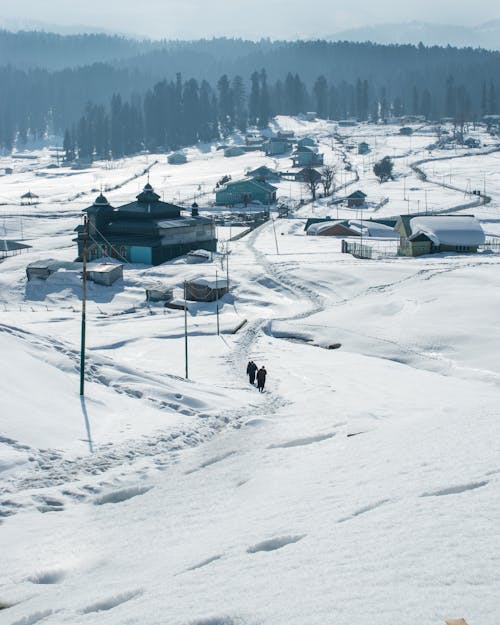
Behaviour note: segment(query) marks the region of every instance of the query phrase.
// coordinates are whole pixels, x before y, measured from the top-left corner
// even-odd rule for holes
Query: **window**
[[[126,259],[127,257],[127,251],[125,246],[123,245],[121,246],[120,247],[120,256],[123,258],[121,259]]]
[[[107,245],[103,244],[101,246],[101,256],[103,256],[103,257],[108,255],[107,252]]]

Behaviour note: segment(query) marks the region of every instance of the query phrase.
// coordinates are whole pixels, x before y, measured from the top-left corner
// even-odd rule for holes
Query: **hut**
[[[13,174],[13,168],[9,167],[5,167],[4,170],[5,175],[9,175]]]
[[[180,164],[184,164],[187,162],[187,158],[185,154],[184,153],[179,151],[180,152],[175,152],[169,155],[167,158],[168,163],[176,165]]]
[[[149,302],[168,302],[172,301],[173,297],[173,289],[166,286],[160,283],[152,285],[146,289],[146,300]]]
[[[123,279],[123,264],[117,263],[90,263],[87,267],[87,279],[101,285],[110,286],[119,279]]]
[[[364,192],[360,190],[356,190],[356,191],[347,196],[347,205],[349,208],[362,206],[365,202],[367,196]]]
[[[294,177],[296,182],[321,182],[322,176],[320,172],[315,169],[311,168],[304,168],[296,173]]]
[[[233,146],[229,146],[225,148],[224,149],[224,156],[227,157],[235,157],[244,154],[244,150],[241,146],[235,145]]]
[[[211,279],[202,277],[199,277],[186,281],[186,299],[191,301],[206,302],[211,302],[219,299],[228,292],[228,285],[227,280],[222,278],[218,279]]]
[[[298,140],[297,145],[299,147],[312,147],[316,146],[316,144],[315,140],[310,137],[306,136]]]
[[[364,142],[360,142],[358,145],[358,153],[359,155],[363,155],[366,154],[370,152],[370,147],[368,143]]]
[[[404,256],[419,256],[425,254],[444,252],[476,253],[479,245],[485,244],[485,234],[478,220],[473,215],[400,215],[395,227],[400,236],[400,242],[397,254]]]
[[[249,171],[246,174],[250,177],[257,180],[279,180],[280,176],[278,172],[266,166],[261,166],[257,168]]]

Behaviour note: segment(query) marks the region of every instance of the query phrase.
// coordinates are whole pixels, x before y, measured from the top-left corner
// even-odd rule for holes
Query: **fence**
[[[397,257],[398,245],[398,241],[396,240],[390,241],[378,239],[370,239],[370,246],[360,241],[350,241],[342,240],[342,253],[348,253],[357,258],[366,259],[374,259],[393,258]]]
[[[479,250],[496,252],[500,252],[500,237],[494,237],[490,236],[485,238],[485,243],[479,246]]]

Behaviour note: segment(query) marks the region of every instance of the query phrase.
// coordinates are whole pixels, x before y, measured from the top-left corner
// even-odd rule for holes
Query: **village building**
[[[413,134],[413,130],[411,127],[405,126],[406,127],[401,127],[399,130],[399,134],[405,136],[409,136]]]
[[[264,145],[265,154],[269,156],[284,154],[290,150],[290,142],[285,138],[275,137],[271,137]]]
[[[347,206],[350,208],[354,207],[358,207],[364,205],[367,196],[364,192],[360,190],[356,190],[356,191],[352,193],[346,198],[347,202]]]
[[[181,215],[181,207],[161,201],[160,197],[148,182],[135,201],[116,208],[112,207],[102,193],[98,196],[93,205],[85,210],[88,217],[89,238],[87,244],[87,259],[114,257],[127,262],[157,265],[196,249],[205,249],[216,252],[217,242],[214,223],[211,219],[200,216],[196,207],[192,208],[190,216]],[[83,256],[83,225],[76,227],[79,259]]]
[[[293,167],[314,167],[323,165],[323,154],[319,154],[318,152],[311,148],[304,146],[298,146],[297,150],[293,153],[292,157],[293,163]]]
[[[358,123],[356,119],[346,119],[342,120],[339,120],[337,123],[339,127],[352,127],[357,126]]]
[[[242,146],[235,145],[233,146],[228,146],[224,148],[224,156],[227,157],[234,157],[242,155],[245,151]]]
[[[418,256],[431,253],[448,252],[474,253],[478,251],[478,246],[485,243],[485,234],[478,220],[473,215],[435,215],[431,216],[421,215],[400,215],[395,227],[400,236],[400,244],[398,250],[398,255],[409,256]]]
[[[316,144],[315,140],[310,137],[304,137],[297,141],[297,146],[300,147],[314,147],[317,145]]]
[[[185,154],[184,153],[179,151],[180,152],[175,152],[169,155],[167,158],[168,163],[177,165],[178,164],[184,164],[187,162],[187,158]]]
[[[186,281],[186,299],[190,301],[207,302],[212,302],[217,300],[228,293],[228,282],[225,278],[214,279],[202,277],[197,277]]]
[[[295,138],[295,134],[294,131],[290,130],[286,131],[285,130],[281,130],[277,132],[277,137],[281,139],[286,139],[289,141],[293,140]]]
[[[5,167],[4,169],[5,175],[9,175],[13,174],[13,168],[9,167]]]
[[[304,116],[307,121],[315,121],[317,117],[317,113],[314,111],[309,111],[305,113]]]
[[[347,221],[341,220],[331,220],[321,221],[321,220],[310,225],[307,229],[307,236],[331,236],[335,237],[337,236],[341,237],[360,236],[359,232],[357,232],[349,227]]]
[[[294,177],[296,182],[321,182],[322,176],[320,172],[313,168],[304,168],[296,173]]]
[[[277,181],[280,179],[280,175],[278,171],[272,169],[266,166],[261,166],[257,168],[249,171],[246,174],[250,177],[257,180],[272,180]]]
[[[277,189],[275,186],[269,184],[263,180],[251,179],[229,182],[221,189],[216,192],[216,205],[222,205],[249,204],[255,201],[265,205],[269,205],[275,202]]]
[[[365,142],[362,142],[358,144],[358,153],[359,155],[363,155],[368,153],[370,152],[370,148],[369,144]]]

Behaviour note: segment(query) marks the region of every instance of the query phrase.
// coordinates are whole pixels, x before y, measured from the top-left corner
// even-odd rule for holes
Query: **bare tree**
[[[301,173],[301,181],[306,189],[306,190],[310,192],[312,197],[312,201],[316,200],[316,194],[317,190],[321,183],[321,174],[316,170],[310,167],[304,169]]]
[[[335,175],[336,171],[334,165],[325,165],[321,170],[322,179],[322,183],[325,197],[330,195],[330,191],[333,193],[335,189]]]

